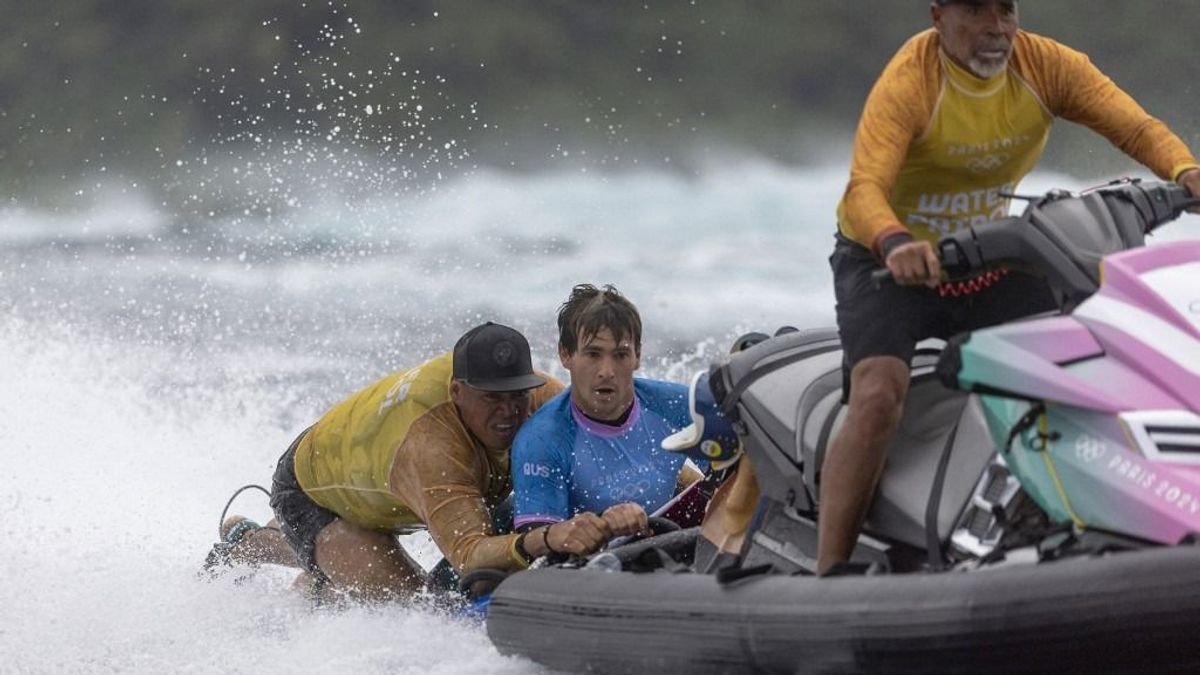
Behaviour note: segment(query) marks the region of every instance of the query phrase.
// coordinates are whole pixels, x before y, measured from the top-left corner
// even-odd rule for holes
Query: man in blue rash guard
[[[560,360],[571,375],[571,387],[548,402],[522,426],[513,444],[514,527],[537,540],[547,527],[586,512],[600,514],[614,536],[647,533],[647,515],[667,502],[678,490],[701,478],[700,472],[685,464],[684,456],[661,449],[660,441],[691,423],[686,385],[633,377],[640,364],[642,323],[636,307],[610,284],[601,289],[585,283],[574,287],[558,314]],[[544,548],[558,553],[551,539]]]

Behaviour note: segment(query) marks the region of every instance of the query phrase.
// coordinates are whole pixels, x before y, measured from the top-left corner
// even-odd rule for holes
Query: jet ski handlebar
[[[1064,258],[1086,266],[1110,253],[1143,245],[1145,236],[1163,224],[1175,220],[1186,210],[1200,203],[1186,188],[1175,183],[1124,179],[1078,194],[1055,189],[1037,197],[1013,197],[1030,201],[1023,213],[964,228],[938,241],[935,248],[947,277],[952,280],[972,276],[999,266],[1030,272],[1042,276],[1054,276],[1052,267],[1063,265]],[[871,278],[877,288],[885,283],[894,283],[890,270],[883,268],[872,273]]]

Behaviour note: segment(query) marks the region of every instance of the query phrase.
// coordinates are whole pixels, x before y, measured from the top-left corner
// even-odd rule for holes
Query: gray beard
[[[971,72],[981,79],[989,79],[1003,72],[1008,67],[1009,58],[1005,58],[1003,61],[985,64],[977,58],[973,58],[968,61],[968,67]]]

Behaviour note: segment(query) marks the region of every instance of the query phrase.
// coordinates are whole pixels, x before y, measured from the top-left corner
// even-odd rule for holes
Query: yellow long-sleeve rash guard
[[[1091,127],[1163,179],[1172,179],[1198,164],[1184,143],[1095,67],[1085,55],[1045,37],[1018,31],[1008,69],[983,81],[953,62],[941,49],[938,33],[932,28],[911,38],[892,59],[869,95],[856,133],[849,185],[838,207],[838,225],[842,235],[875,251],[885,236],[906,230],[916,238],[933,241],[960,228],[1007,215],[1009,203],[1001,194],[1010,191],[1039,161],[1055,116]]]
[[[449,394],[453,359],[449,352],[409,370],[394,373],[357,392],[328,411],[297,445],[294,467],[299,484],[316,503],[357,526],[385,532],[400,532],[424,525],[442,552],[460,573],[482,568],[513,570],[524,565],[512,553],[514,535],[493,536],[490,513],[512,490],[509,450],[488,452],[464,427]],[[563,389],[562,383],[542,372],[548,383],[534,390],[531,408],[535,410]]]

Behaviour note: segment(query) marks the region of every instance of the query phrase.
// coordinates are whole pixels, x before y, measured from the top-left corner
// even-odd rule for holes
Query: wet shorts
[[[872,356],[894,356],[910,364],[917,343],[928,338],[947,339],[956,334],[1002,323],[1017,318],[1057,309],[1050,287],[1043,280],[1027,274],[1011,272],[989,286],[973,293],[944,297],[938,290],[925,287],[904,287],[888,282],[876,288],[869,276],[881,266],[868,249],[839,235],[830,262],[834,277],[837,323],[844,350],[844,374],[847,385],[849,373],[859,361]]]
[[[295,552],[302,567],[320,578],[324,577],[315,560],[315,540],[321,530],[339,516],[318,505],[303,490],[297,480],[294,468],[294,461],[297,445],[309,430],[305,429],[293,442],[279,460],[272,482],[270,503],[285,538]]]

